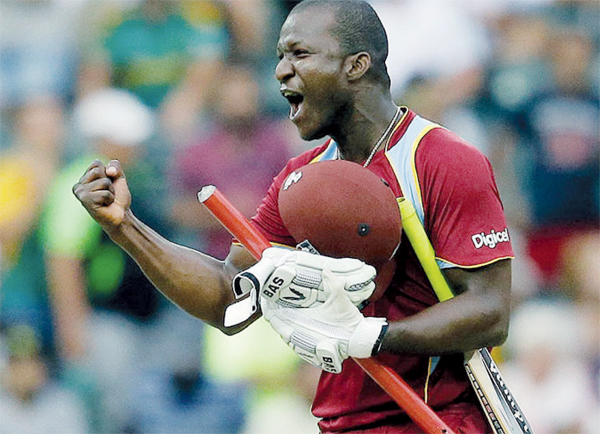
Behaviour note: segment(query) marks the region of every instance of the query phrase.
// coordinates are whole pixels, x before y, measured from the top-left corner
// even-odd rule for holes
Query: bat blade
[[[490,425],[493,429],[495,434],[532,434],[534,433],[515,399],[504,381],[500,372],[489,351],[485,349],[480,349],[465,357],[465,368],[472,385]]]

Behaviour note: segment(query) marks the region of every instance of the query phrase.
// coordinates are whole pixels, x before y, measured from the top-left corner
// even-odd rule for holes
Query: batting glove
[[[303,307],[308,307],[324,302],[326,298],[323,289],[323,270],[326,266],[341,280],[341,284],[348,298],[356,305],[362,308],[375,289],[374,279],[376,275],[375,268],[357,259],[347,258],[340,259],[317,255],[298,250],[291,250],[273,247],[265,250],[260,261],[252,267],[238,274],[233,281],[234,292],[237,297],[250,292],[255,289],[264,297],[284,306]]]
[[[329,267],[322,269],[322,285],[325,298],[325,302],[303,309],[285,306],[265,297],[261,297],[261,307],[265,318],[291,348],[302,358],[312,364],[320,367],[327,372],[338,373],[342,372],[342,363],[347,357],[367,358],[377,354],[388,324],[385,318],[364,317],[348,297],[344,288],[343,279],[337,276]]]

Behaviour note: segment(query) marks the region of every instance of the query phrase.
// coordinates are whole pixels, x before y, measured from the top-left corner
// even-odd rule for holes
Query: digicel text
[[[508,228],[505,228],[502,232],[497,232],[492,229],[490,234],[486,234],[483,232],[479,234],[472,235],[472,240],[474,245],[476,249],[482,248],[484,246],[491,248],[495,248],[497,244],[504,242],[508,242],[509,240]]]

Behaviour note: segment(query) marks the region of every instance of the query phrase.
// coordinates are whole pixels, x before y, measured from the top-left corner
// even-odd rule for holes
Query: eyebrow
[[[281,54],[286,51],[293,51],[294,48],[303,43],[299,41],[289,42],[282,42],[280,39],[277,44],[276,49],[277,55]]]

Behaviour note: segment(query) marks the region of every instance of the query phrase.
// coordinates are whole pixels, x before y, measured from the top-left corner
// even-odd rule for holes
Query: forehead
[[[321,7],[311,7],[307,9],[299,12],[292,12],[288,17],[281,28],[279,40],[277,46],[277,51],[284,51],[289,48],[296,45],[301,44],[315,47],[328,48],[336,51],[339,45],[330,30],[334,22],[334,13],[329,9]]]

